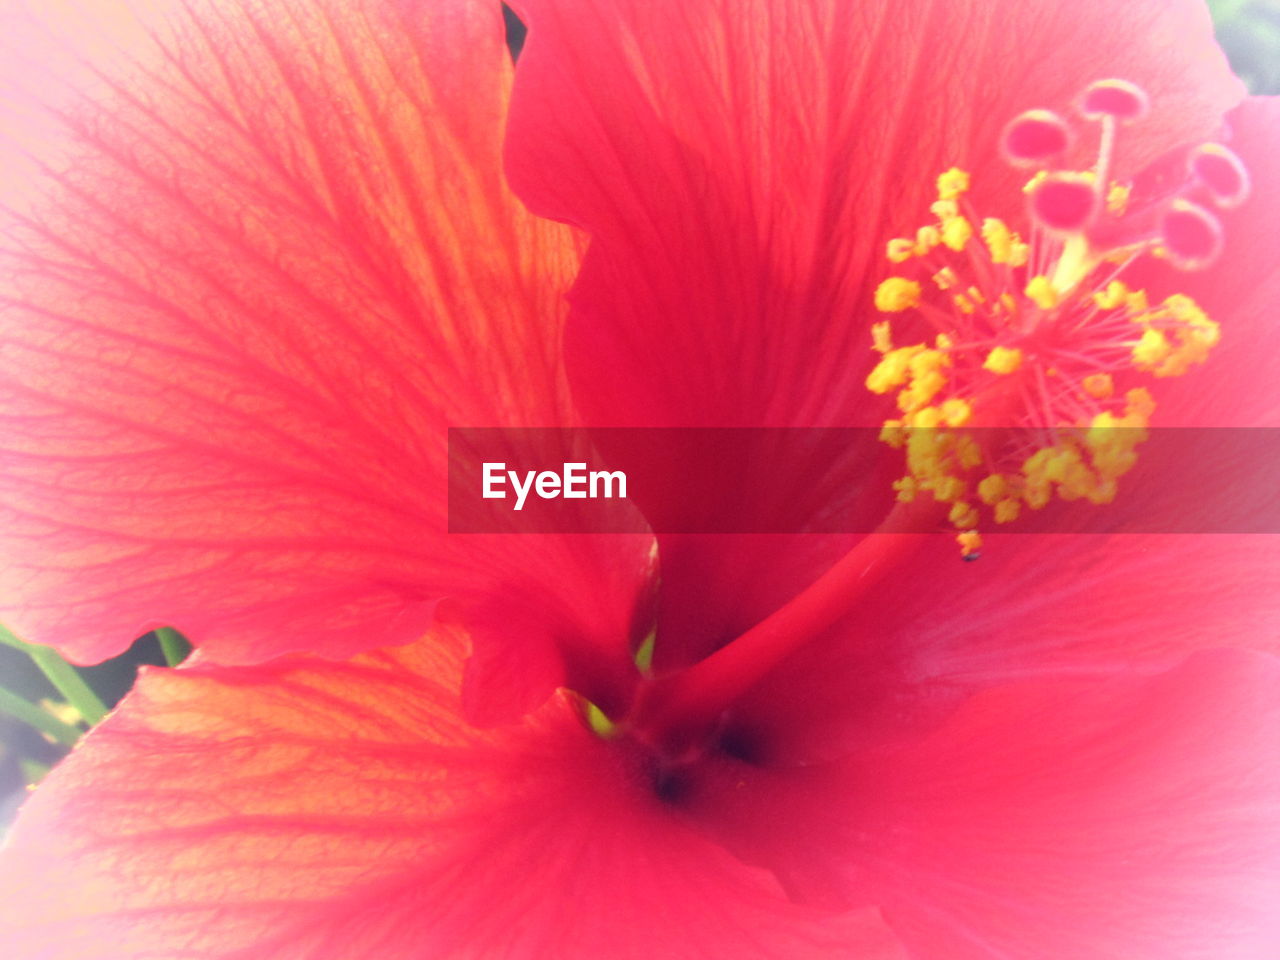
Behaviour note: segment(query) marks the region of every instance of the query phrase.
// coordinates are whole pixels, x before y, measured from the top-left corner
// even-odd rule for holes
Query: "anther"
[[[969,173],[958,168],[953,167],[941,174],[937,179],[936,184],[940,201],[955,201],[969,189],[970,183]]]
[[[878,287],[875,293],[875,304],[877,309],[883,312],[902,312],[918,305],[920,301],[921,289],[919,282],[899,277],[890,277],[883,281]]]
[[[1023,356],[1021,351],[1017,348],[1009,348],[1002,346],[997,346],[991,349],[983,363],[983,368],[998,375],[1010,375],[1019,369],[1022,363]]]
[[[1063,118],[1049,110],[1037,109],[1024,112],[1007,125],[1002,136],[1002,145],[1005,156],[1012,163],[1019,166],[1039,165],[1066,152],[1071,143],[1070,129]]]
[[[1117,79],[1108,79],[1095,82],[1086,89],[1079,101],[1079,112],[1088,120],[1100,120],[1110,117],[1122,123],[1130,123],[1145,117],[1149,110],[1149,98],[1141,88],[1130,82]]]

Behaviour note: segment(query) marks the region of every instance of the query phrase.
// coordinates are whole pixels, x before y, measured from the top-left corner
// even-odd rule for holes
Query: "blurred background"
[[[84,731],[129,690],[141,665],[177,664],[188,651],[184,640],[170,630],[145,635],[126,654],[97,666],[76,670],[41,648],[32,648],[0,627],[0,832],[9,821],[26,791],[64,755]],[[1280,0],[1210,0],[1218,37],[1235,70],[1255,94],[1280,94]],[[524,27],[506,7],[508,44],[517,56],[524,42]]]
[[[1247,83],[1252,93],[1259,94],[1280,94],[1280,0],[1209,0],[1209,5],[1214,17],[1218,39],[1226,52],[1236,73]]]

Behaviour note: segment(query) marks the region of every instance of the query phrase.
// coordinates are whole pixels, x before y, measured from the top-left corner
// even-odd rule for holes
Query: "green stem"
[[[191,649],[189,642],[176,629],[169,627],[161,627],[154,631],[168,666],[175,667],[184,661],[189,654]]]
[[[52,648],[27,643],[0,625],[0,642],[24,651],[65,699],[81,714],[90,725],[95,725],[105,717],[108,711],[107,707],[82,678],[77,670],[59,656]]]
[[[57,742],[70,746],[74,745],[80,738],[82,731],[60,720],[39,706],[31,703],[17,696],[6,689],[0,688],[0,712],[8,715],[51,737]]]

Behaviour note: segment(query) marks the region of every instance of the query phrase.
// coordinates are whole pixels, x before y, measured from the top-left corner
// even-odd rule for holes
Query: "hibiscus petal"
[[[1033,956],[1047,960],[1162,958],[1170,960],[1259,960],[1280,952],[1280,921],[1274,907],[1280,891],[1280,707],[1280,660],[1260,654],[1216,652],[1198,655],[1176,670],[1151,680],[1119,678],[1107,683],[1026,682],[980,694],[924,745],[885,756],[873,788],[883,804],[887,846],[871,868],[892,891],[885,915],[918,955],[961,960]]]
[[[872,291],[886,271],[884,243],[918,225],[935,194],[936,174],[956,163],[970,170],[984,210],[1021,208],[1020,177],[999,157],[998,136],[1005,121],[1029,107],[1067,109],[1085,85],[1102,77],[1123,76],[1147,88],[1155,108],[1149,119],[1124,131],[1117,170],[1131,172],[1184,140],[1209,137],[1243,91],[1214,44],[1205,7],[1189,0],[1100,3],[889,2],[672,0],[528,0],[519,6],[531,25],[517,77],[507,149],[511,182],[534,211],[585,227],[593,241],[574,291],[566,342],[575,399],[591,422],[607,425],[879,425],[887,411],[863,384],[871,362]],[[729,540],[669,539],[662,544],[663,605],[658,656],[675,664],[708,652],[822,573],[836,550],[811,550],[803,566],[793,562],[800,551],[748,550]],[[786,465],[764,460],[736,480],[741,490],[774,489]],[[707,582],[732,585],[709,617],[703,608]]]
[[[673,804],[747,862],[771,868],[794,898],[833,906],[879,904],[918,957],[983,960],[993,957],[1206,960],[1257,960],[1275,955],[1280,933],[1273,902],[1280,889],[1280,695],[1280,659],[1264,654],[1220,650],[1200,653],[1156,677],[1118,667],[1103,677],[1038,678],[991,686],[938,714],[930,700],[934,685],[918,683],[914,703],[829,661],[801,687],[821,694],[834,672],[862,721],[853,748],[836,757],[777,752],[777,744],[846,733],[803,709],[796,713],[765,698],[739,703],[722,734],[722,752],[682,773],[671,789]]]
[[[850,617],[844,643],[866,660],[870,650],[913,650],[914,665],[895,664],[909,676],[965,685],[1033,673],[1105,675],[1120,666],[1159,670],[1202,648],[1231,645],[1277,651],[1275,625],[1280,622],[1280,536],[1005,536],[987,534],[983,558],[978,564],[958,564],[946,542],[921,555],[915,575],[890,581]],[[1178,273],[1156,262],[1139,279],[1189,293],[1222,322],[1223,340],[1204,367],[1181,379],[1158,382],[1155,437],[1139,450],[1138,467],[1123,479],[1117,503],[1105,507],[1077,506],[1023,519],[1021,530],[1246,530],[1271,531],[1276,517],[1274,472],[1262,457],[1248,456],[1251,431],[1212,427],[1274,427],[1277,422],[1276,358],[1280,356],[1280,334],[1271,305],[1280,297],[1280,263],[1270,238],[1280,214],[1280,172],[1273,159],[1280,147],[1280,100],[1254,98],[1230,114],[1231,143],[1249,166],[1255,189],[1244,206],[1224,214],[1228,246],[1219,262],[1204,272]],[[1199,427],[1188,431],[1159,427]]]
[[[284,3],[51,4],[38,15],[8,6],[4,84],[16,103],[10,133],[26,150],[27,176],[5,182],[4,312],[0,335],[0,551],[5,557],[0,616],[33,641],[53,643],[82,663],[116,653],[151,625],[173,624],[224,660],[252,661],[307,644],[332,656],[420,637],[440,596],[489,596],[514,581],[533,596],[575,584],[557,599],[569,607],[600,589],[567,549],[538,539],[445,537],[445,426],[571,424],[560,357],[561,296],[578,265],[578,237],[527,215],[506,189],[499,168],[499,140],[511,75],[498,5],[469,0],[422,4],[294,0]],[[625,655],[626,633],[611,620],[598,629]],[[615,555],[644,557],[649,544],[616,540]]]
[[[1190,0],[1147,0],[1125,4],[1042,2],[997,5],[978,2],[867,3],[610,0],[526,0],[530,34],[521,59],[507,148],[512,182],[535,211],[586,227],[594,242],[575,292],[568,344],[576,397],[598,423],[732,425],[866,422],[870,295],[883,270],[883,243],[916,223],[934,198],[936,174],[956,163],[1020,206],[1017,176],[998,158],[998,134],[1005,122],[1030,106],[1066,109],[1090,81],[1121,75],[1147,88],[1155,107],[1150,118],[1123,139],[1119,170],[1130,170],[1183,141],[1209,135],[1243,91],[1214,44],[1206,9]]]
[[[490,957],[741,958],[906,960],[874,910],[831,914],[789,903],[765,871],[744,866],[678,820],[623,748],[589,734],[562,697],[521,726],[484,734],[461,721],[456,700],[466,643],[455,634],[419,644],[363,655],[344,665],[300,656],[257,667],[225,668],[203,664],[149,673],[121,707],[42,785],[23,811],[0,862],[0,934],[15,959],[67,960],[110,953],[112,960],[191,957],[226,960],[268,956],[282,960],[405,960],[425,956],[471,960]]]
[[[739,705],[743,724],[759,740],[759,753],[798,762],[849,756],[880,740],[915,737],[942,722],[966,696],[988,687],[1031,679],[1046,681],[1090,678],[1099,681],[1121,674],[1150,675],[1173,668],[1195,653],[1228,646],[1277,654],[1276,625],[1280,623],[1280,537],[1217,535],[988,535],[980,562],[961,563],[949,536],[922,545],[909,565],[858,601],[838,624],[792,655]]]

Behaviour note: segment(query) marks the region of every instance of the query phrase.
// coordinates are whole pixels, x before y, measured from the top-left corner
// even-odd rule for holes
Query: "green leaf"
[[[185,660],[191,651],[191,645],[181,633],[170,627],[162,627],[154,631],[168,666],[175,667]]]
[[[75,668],[68,663],[52,648],[26,643],[4,627],[0,625],[0,642],[25,652],[66,700],[92,725],[101,721],[108,711],[107,707],[88,685]]]
[[[0,713],[4,713],[48,736],[57,742],[69,746],[75,745],[82,734],[81,730],[59,719],[39,705],[33,704],[0,687]]]

